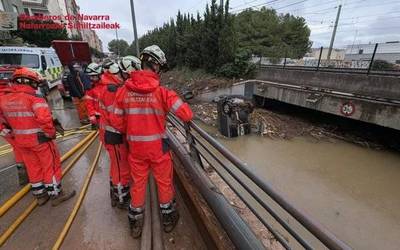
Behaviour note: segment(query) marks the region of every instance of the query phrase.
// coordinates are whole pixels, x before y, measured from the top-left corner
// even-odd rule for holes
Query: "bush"
[[[373,70],[377,71],[394,70],[394,64],[388,62],[384,60],[376,60],[373,62],[372,69]]]
[[[252,76],[256,68],[256,65],[250,62],[250,54],[245,51],[241,51],[235,55],[235,58],[233,63],[227,63],[220,67],[217,71],[217,75],[229,78],[250,77]]]

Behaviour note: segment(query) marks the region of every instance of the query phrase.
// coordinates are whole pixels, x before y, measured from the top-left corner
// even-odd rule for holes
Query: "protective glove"
[[[39,144],[44,143],[51,141],[56,138],[56,137],[55,133],[54,135],[49,135],[43,132],[38,132],[37,135],[38,140]]]
[[[97,130],[98,128],[98,122],[96,116],[90,116],[89,119],[91,125],[91,129],[93,130]]]
[[[53,123],[55,127],[56,132],[61,133],[59,134],[64,135],[65,130],[64,129],[62,125],[59,121],[58,119],[53,119]]]

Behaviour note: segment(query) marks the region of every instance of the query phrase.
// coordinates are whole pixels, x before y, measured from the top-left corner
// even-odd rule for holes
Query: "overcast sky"
[[[400,0],[281,0],[230,0],[231,12],[236,13],[244,8],[249,7],[259,8],[263,6],[274,8],[280,13],[289,13],[299,16],[303,16],[311,29],[311,38],[314,47],[329,46],[338,4],[343,4],[335,43],[335,47],[343,47],[350,44],[396,41],[400,40]],[[177,11],[194,13],[198,12],[203,13],[206,3],[211,0],[154,0],[150,1],[144,0],[135,0],[136,16],[139,36],[152,29],[163,24],[167,20],[176,16]],[[90,0],[76,0],[83,14],[110,15],[112,20],[120,23],[122,28],[118,32],[119,38],[124,39],[131,43],[133,39],[133,33],[129,0],[94,1]],[[107,51],[107,43],[116,37],[114,30],[101,30],[97,32],[103,42],[103,47]]]

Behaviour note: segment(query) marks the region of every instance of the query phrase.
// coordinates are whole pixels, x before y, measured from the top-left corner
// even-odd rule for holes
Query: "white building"
[[[345,50],[343,49],[337,49],[333,48],[331,54],[331,60],[336,60],[340,61],[344,60],[345,56]],[[307,54],[307,57],[311,57],[317,59],[318,59],[321,53],[321,49],[319,48],[312,48],[310,53]],[[323,48],[321,58],[321,60],[327,60],[329,48]]]
[[[88,42],[89,46],[96,49],[101,52],[103,51],[102,44],[102,43],[98,36],[94,30],[82,30],[83,41],[84,41]]]
[[[22,1],[20,0],[0,0],[0,11],[11,12],[22,13],[23,11],[22,5]]]
[[[400,41],[395,42],[379,43],[378,46],[375,57],[375,60],[383,60],[391,63],[400,64]],[[375,44],[359,44],[357,45],[351,45],[347,46],[345,56],[345,60],[352,61],[370,61],[374,52]]]

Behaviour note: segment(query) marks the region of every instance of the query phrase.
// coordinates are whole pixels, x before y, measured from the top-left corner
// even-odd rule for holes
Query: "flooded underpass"
[[[293,204],[304,211],[319,222],[339,238],[355,249],[398,249],[400,241],[400,199],[397,192],[400,188],[400,152],[387,149],[376,149],[364,147],[337,139],[320,140],[307,136],[297,137],[287,140],[264,137],[254,133],[250,135],[237,138],[227,138],[220,135],[215,127],[203,124],[202,127],[242,160],[261,177],[284,195]],[[234,94],[244,94],[244,86],[236,86],[230,89],[207,93],[199,97],[196,102],[209,102],[219,95]],[[280,231],[276,223],[271,219],[271,224]]]

